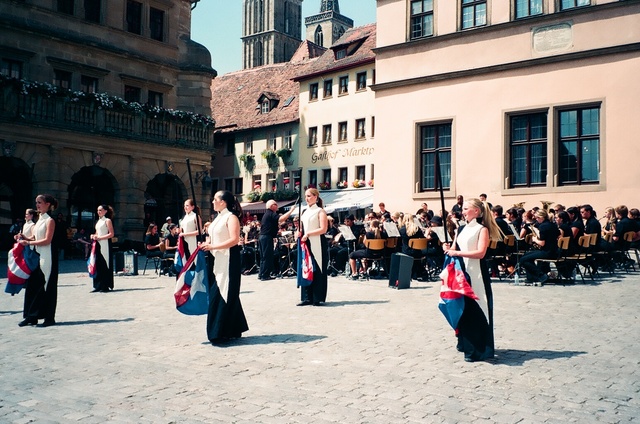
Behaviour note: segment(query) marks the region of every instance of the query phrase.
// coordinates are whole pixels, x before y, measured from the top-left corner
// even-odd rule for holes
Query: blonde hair
[[[405,227],[407,236],[412,236],[416,234],[418,232],[419,228],[415,221],[415,215],[411,214],[405,214],[403,220],[403,226]]]
[[[496,222],[490,207],[488,206],[487,202],[484,202],[476,198],[471,198],[464,202],[480,210],[480,215],[479,217],[481,225],[485,226],[489,231],[489,236],[491,240],[499,241],[503,240],[504,235],[499,227]]]

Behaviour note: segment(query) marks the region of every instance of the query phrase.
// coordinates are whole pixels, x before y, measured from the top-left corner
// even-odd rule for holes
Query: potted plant
[[[250,192],[245,195],[246,200],[250,202],[254,202],[259,201],[262,193],[259,190],[255,190]]]
[[[279,166],[279,161],[275,151],[267,149],[261,152],[261,156],[264,158],[267,163],[268,168],[274,170],[278,168]]]
[[[372,180],[369,180],[368,185],[370,187],[374,187],[374,179],[370,179]]]
[[[239,160],[244,164],[245,168],[248,172],[252,172],[255,167],[255,158],[253,154],[248,153],[244,153],[239,156]]]
[[[331,184],[328,182],[320,182],[319,184],[319,188],[323,190],[327,190],[331,188]]]
[[[292,153],[292,149],[286,148],[282,148],[276,151],[276,155],[283,160],[283,162],[289,159]]]
[[[360,180],[356,179],[357,180],[354,180],[352,184],[354,188],[359,188],[364,187],[366,186],[366,182],[364,180]]]
[[[347,187],[348,187],[348,182],[345,180],[337,183],[337,188],[339,189],[343,189]]]

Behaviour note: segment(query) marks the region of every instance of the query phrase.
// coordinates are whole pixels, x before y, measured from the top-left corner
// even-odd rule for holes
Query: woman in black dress
[[[242,210],[234,195],[227,191],[220,191],[215,194],[212,204],[218,215],[208,228],[208,241],[201,244],[201,248],[210,253],[207,257],[207,267],[209,274],[210,291],[209,296],[209,307],[207,321],[207,331],[208,339],[214,344],[241,337],[242,333],[248,330],[248,325],[239,299],[241,279],[240,234],[240,218],[242,214]]]
[[[34,248],[40,256],[38,267],[32,273],[27,281],[25,294],[23,315],[24,320],[19,323],[20,327],[39,324],[40,328],[55,325],[55,314],[57,302],[58,268],[58,249],[56,244],[55,233],[56,221],[51,217],[51,213],[56,209],[58,202],[54,197],[48,194],[41,194],[36,197],[36,209],[40,215],[32,233],[34,240],[21,239],[19,243],[30,248]],[[44,319],[44,323],[38,324],[39,319]]]

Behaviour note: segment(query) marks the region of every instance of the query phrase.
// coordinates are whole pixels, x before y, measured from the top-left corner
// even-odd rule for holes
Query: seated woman
[[[420,228],[413,214],[405,214],[402,223],[402,225],[399,231],[402,243],[402,253],[417,258],[421,258],[425,256],[427,252],[419,250],[414,249],[409,246],[409,241],[412,239],[421,239],[426,237]],[[423,276],[425,270],[420,261],[414,261],[412,269],[412,278],[418,278]]]
[[[145,242],[146,254],[147,258],[158,257],[162,257],[163,253],[161,249],[162,244],[158,232],[158,227],[154,224],[150,224],[148,228],[147,232],[145,236]]]
[[[438,216],[434,216],[430,221],[430,225],[427,229],[425,236],[427,239],[427,247],[425,253],[430,267],[436,269],[440,269],[444,261],[444,252],[442,246],[445,240],[440,240],[438,235],[435,230],[432,229],[435,227],[443,227],[443,222],[442,218]]]
[[[366,240],[375,239],[386,239],[387,235],[386,231],[382,227],[381,222],[377,219],[372,219],[369,224],[370,225],[369,229],[366,233],[363,242],[366,243]],[[351,269],[351,279],[357,279],[358,277],[356,266],[356,262],[358,259],[363,260],[371,255],[367,248],[363,249],[360,249],[353,252],[349,255],[349,261]],[[363,271],[367,268],[364,266],[362,270]]]
[[[526,283],[534,283],[538,282],[542,284],[548,280],[547,272],[549,267],[545,262],[539,266],[534,262],[538,259],[551,259],[556,258],[557,252],[557,241],[560,233],[558,227],[549,221],[547,211],[543,209],[538,209],[535,213],[535,217],[538,223],[538,235],[532,238],[534,245],[538,248],[534,248],[528,252],[520,259],[519,264],[526,272]]]

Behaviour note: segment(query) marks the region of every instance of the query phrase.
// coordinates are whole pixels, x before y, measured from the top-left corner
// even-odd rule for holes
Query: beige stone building
[[[374,102],[375,96],[370,87],[375,81],[375,56],[372,50],[376,42],[376,24],[371,24],[347,30],[327,51],[295,78],[300,84],[300,148],[298,162],[303,171],[303,185],[319,188],[328,212],[338,212],[353,209],[363,209],[372,205],[375,173],[374,157],[377,147],[376,121]]]
[[[181,216],[183,199],[191,196],[185,158],[190,158],[196,186],[196,196],[204,210],[210,210],[210,172],[213,153],[213,123],[210,118],[211,79],[215,76],[209,52],[190,38],[191,10],[195,2],[184,0],[120,0],[64,1],[32,0],[18,1],[0,0],[0,123],[0,142],[3,148],[0,160],[0,227],[5,228],[32,206],[35,194],[49,192],[59,200],[59,210],[71,226],[93,227],[95,207],[102,203],[113,205],[116,213],[114,223],[118,239],[142,240],[145,223],[152,219],[162,225],[169,214],[176,223]]]
[[[540,205],[542,200],[569,205],[589,203],[601,214],[605,206],[623,204],[637,208],[640,204],[637,186],[640,172],[633,162],[640,154],[640,145],[635,141],[640,125],[637,114],[640,91],[640,1],[601,0],[475,0],[437,1],[377,0],[378,23],[375,96],[377,124],[376,171],[376,201],[384,199],[390,210],[414,211],[423,200],[436,210],[440,209],[436,187],[435,157],[439,158],[449,210],[458,194],[471,198],[487,192],[490,203],[506,206],[525,201],[525,209]]]

